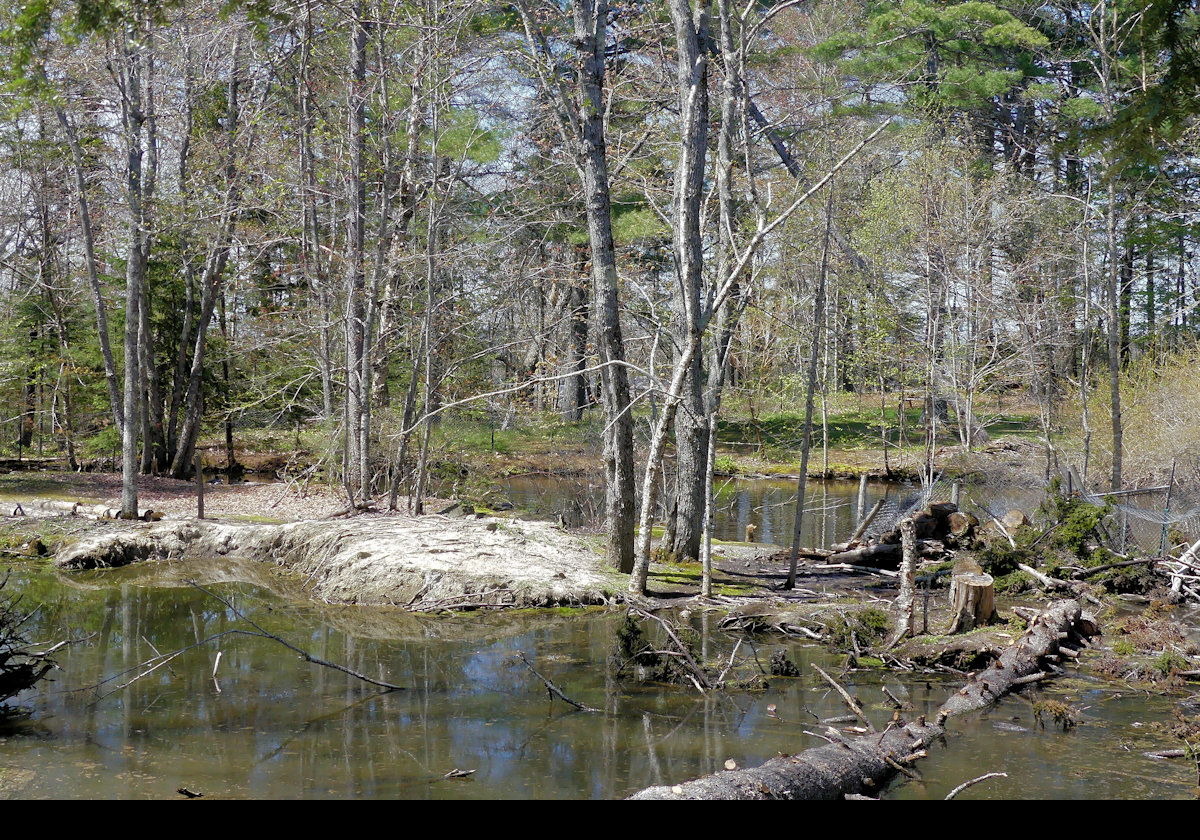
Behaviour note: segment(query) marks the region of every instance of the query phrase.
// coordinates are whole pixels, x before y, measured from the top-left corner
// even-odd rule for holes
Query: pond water
[[[808,666],[838,667],[821,647],[761,638],[739,649],[739,672],[747,675],[781,648],[801,666],[799,679],[772,678],[767,690],[702,697],[693,689],[616,680],[607,664],[620,615],[603,611],[565,616],[501,614],[435,619],[385,609],[339,608],[282,598],[259,586],[237,582],[212,586],[254,622],[321,657],[407,688],[386,694],[346,674],[308,663],[270,639],[233,634],[197,647],[135,682],[140,662],[232,629],[253,630],[224,605],[194,588],[161,585],[179,572],[159,574],[150,566],[62,576],[40,561],[15,564],[6,593],[23,595],[22,609],[37,611],[27,626],[33,639],[88,638],[62,652],[55,680],[17,698],[31,716],[0,727],[0,798],[172,798],[181,786],[213,798],[617,798],[651,784],[671,783],[718,770],[729,757],[746,766],[822,743],[810,733],[822,718],[846,715],[840,700]],[[933,798],[986,771],[1010,773],[963,793],[963,798],[1194,798],[1196,775],[1185,763],[1148,760],[1141,751],[1178,746],[1153,726],[1171,719],[1171,700],[1084,677],[1059,683],[1049,691],[1082,710],[1080,726],[1069,732],[1037,728],[1028,698],[1012,697],[989,713],[953,723],[949,740],[918,765],[923,781],[892,784],[890,798]],[[880,726],[891,716],[881,687],[909,696],[918,712],[931,713],[958,684],[958,677],[852,672],[841,677]],[[715,630],[716,617],[691,619],[709,658],[727,662],[736,640]],[[603,711],[589,714],[548,699],[544,685],[514,658],[519,652],[572,698]],[[216,566],[189,560],[198,577],[217,575]],[[442,778],[454,769],[476,771],[463,779]]]
[[[726,540],[744,540],[746,525],[755,524],[757,542],[790,546],[794,521],[796,479],[717,477],[714,486],[714,538]],[[599,478],[528,475],[500,479],[500,491],[521,512],[541,518],[562,518],[571,526],[594,524],[602,517],[604,484]],[[848,539],[857,526],[859,482],[851,480],[808,480],[806,487],[805,513],[800,538],[801,546],[822,548]],[[959,507],[976,515],[983,522],[1017,507],[1034,519],[1045,496],[1044,489],[1008,485],[1002,488],[962,486]],[[1155,553],[1160,549],[1162,493],[1130,496],[1123,501],[1129,508],[1144,508],[1149,516],[1141,517],[1131,513],[1127,518],[1127,549]],[[867,533],[878,534],[894,525],[902,512],[922,499],[920,486],[869,481],[865,489],[865,511],[882,499],[885,505]],[[934,500],[949,501],[952,485],[945,480],[934,487]],[[1200,538],[1195,521],[1186,532]]]
[[[714,538],[728,540],[743,540],[746,526],[753,523],[757,529],[756,541],[771,544],[790,545],[794,523],[796,488],[796,479],[717,477],[714,484]],[[603,511],[603,481],[598,479],[529,475],[500,479],[503,495],[518,509],[543,518],[562,516],[582,522],[598,520]],[[856,526],[859,484],[856,480],[808,480],[806,490],[805,514],[801,534],[801,545],[823,547],[849,538]],[[891,514],[916,500],[921,490],[918,486],[870,482],[866,486],[865,507],[868,511],[880,499],[885,500],[885,509],[876,520],[882,524]],[[988,505],[1000,507],[999,514],[1011,506],[1022,506],[1031,513],[1042,498],[1040,490],[989,498]],[[938,489],[948,499],[950,489],[947,485]],[[964,491],[962,502],[964,507],[970,507]]]

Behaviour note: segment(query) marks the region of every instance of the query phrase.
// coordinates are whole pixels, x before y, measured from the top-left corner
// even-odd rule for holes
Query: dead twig
[[[98,696],[92,705],[125,688],[162,667],[174,659],[186,653],[223,637],[233,635],[243,635],[262,638],[267,638],[264,634],[246,630],[234,629],[214,634],[185,647],[169,653],[150,658],[132,667],[116,673],[94,684],[75,690],[80,691],[95,690],[134,671],[145,669],[132,678],[116,686],[110,691]]]
[[[886,499],[879,499],[875,504],[856,529],[846,544],[848,547],[854,545],[862,536],[883,507]]]
[[[285,485],[284,489],[272,503],[268,505],[267,509],[270,510],[278,506],[289,493],[298,485],[300,480],[308,477],[316,473],[317,465],[314,464],[309,466],[294,478],[289,477],[285,477]]]
[[[887,577],[899,577],[899,573],[894,571],[871,567],[867,567],[843,563],[828,563],[811,566],[814,569],[836,571],[845,571],[866,574],[872,574]]]
[[[162,657],[162,654],[152,642],[143,634],[141,637],[153,651],[157,657]],[[166,667],[173,677],[178,675],[168,666]]]
[[[734,647],[730,655],[729,661],[718,677],[716,682],[719,685],[723,684],[725,677],[729,670],[733,667],[735,659],[743,640],[739,638]]]
[[[572,706],[580,710],[595,713],[602,710],[587,706],[574,700],[569,697],[551,681],[536,670],[522,653],[518,652],[515,657],[524,664],[534,676],[538,678],[546,687],[551,697],[556,696]]]
[[[986,780],[993,778],[1007,778],[1007,774],[1002,772],[988,773],[966,782],[956,787],[945,796],[943,800],[950,800],[956,797],[960,793],[973,786]]]
[[[269,632],[249,619],[227,600],[206,589],[190,579],[187,583],[227,606],[233,613],[256,629],[260,634],[277,642],[300,655],[305,661],[331,668],[348,674],[368,683],[391,691],[400,690],[405,690],[405,687],[374,679],[340,664],[321,659],[278,636]]]
[[[858,702],[838,683],[828,674],[818,666],[814,664],[810,666],[828,683],[839,693],[847,705],[851,710],[864,724],[870,733],[874,734],[878,731],[866,716]]]

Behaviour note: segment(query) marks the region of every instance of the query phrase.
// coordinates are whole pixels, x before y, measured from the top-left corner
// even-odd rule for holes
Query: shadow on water
[[[846,715],[840,699],[815,677],[811,663],[837,670],[832,656],[820,647],[761,638],[741,647],[741,669],[751,675],[777,650],[785,650],[802,670],[800,679],[771,678],[767,690],[703,696],[688,688],[614,681],[607,666],[620,614],[600,611],[561,615],[514,613],[437,618],[384,609],[332,607],[278,597],[259,584],[215,583],[216,590],[261,625],[319,656],[408,688],[385,694],[340,672],[310,664],[271,640],[233,635],[216,644],[194,650],[124,687],[144,660],[243,624],[226,606],[179,582],[176,572],[156,583],[150,567],[62,577],[41,563],[23,562],[14,569],[11,585],[34,614],[29,635],[38,639],[88,636],[88,640],[63,651],[55,680],[17,698],[32,714],[0,728],[0,797],[142,798],[175,796],[181,786],[213,798],[615,798],[652,784],[668,783],[718,771],[727,758],[746,766],[819,744],[820,719]],[[1016,697],[984,716],[953,724],[949,743],[919,765],[924,781],[892,786],[889,797],[938,798],[957,783],[989,771],[1009,771],[1010,777],[975,787],[967,795],[986,798],[1073,797],[1185,797],[1195,795],[1194,776],[1182,763],[1153,762],[1140,751],[1171,745],[1147,724],[1170,718],[1169,701],[1079,678],[1053,690],[1082,711],[1082,724],[1069,733],[1037,729],[1028,700]],[[957,678],[858,671],[842,678],[880,725],[891,715],[882,687],[910,699],[917,713],[931,713],[957,684]],[[691,620],[708,658],[725,663],[736,640],[716,630],[717,617],[699,614]],[[516,658],[518,651],[574,699],[604,711],[591,715],[549,700],[544,686]],[[222,562],[187,564],[206,580],[233,574]],[[466,778],[443,778],[455,769],[476,771]]]

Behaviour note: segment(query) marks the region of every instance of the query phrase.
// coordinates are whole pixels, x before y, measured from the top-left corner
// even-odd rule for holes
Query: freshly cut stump
[[[992,623],[997,617],[994,600],[994,581],[991,575],[980,572],[964,572],[953,575],[951,596],[954,619],[947,633],[967,632],[978,626]]]

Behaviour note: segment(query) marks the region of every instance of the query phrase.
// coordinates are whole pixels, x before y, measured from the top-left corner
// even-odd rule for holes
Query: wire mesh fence
[[[1126,491],[1118,494],[1088,490],[1076,476],[1065,470],[1059,478],[1059,487],[1096,506],[1109,505],[1112,543],[1111,548],[1122,553],[1156,554],[1168,551],[1178,543],[1200,539],[1200,502],[1194,492],[1170,485]],[[991,475],[978,472],[959,480],[940,478],[928,485],[887,498],[864,536],[876,537],[893,529],[901,519],[930,504],[957,501],[960,510],[973,514],[983,521],[1001,517],[1011,508],[1019,508],[1035,522],[1044,517],[1040,512],[1042,502],[1052,490],[1049,482],[1029,482],[1028,477],[997,471]]]

